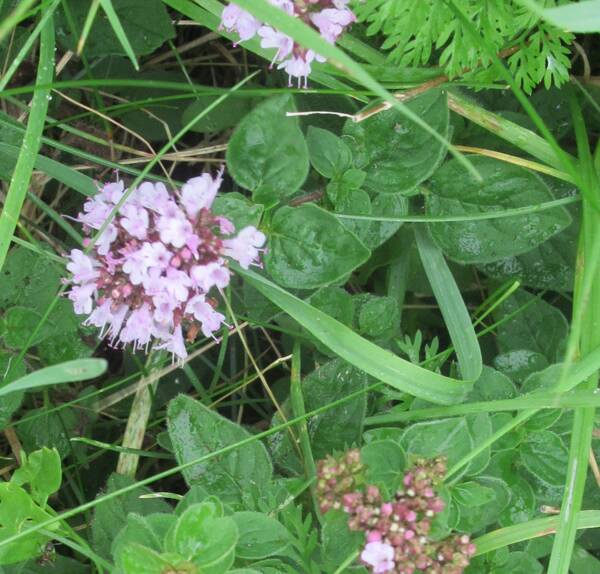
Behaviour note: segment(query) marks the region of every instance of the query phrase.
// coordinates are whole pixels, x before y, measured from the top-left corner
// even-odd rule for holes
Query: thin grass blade
[[[482,355],[474,327],[459,289],[440,249],[436,246],[425,227],[419,226],[415,228],[416,240],[421,261],[439,306],[456,352],[461,372],[464,378],[468,380],[476,380],[480,376],[482,369]]]
[[[286,291],[265,278],[253,272],[235,266],[236,272],[243,276],[251,285],[296,320],[312,334],[339,356],[363,371],[399,390],[438,404],[448,404],[460,402],[472,387],[474,380],[458,380],[435,373],[413,364],[397,356],[362,337],[345,325]]]
[[[48,106],[49,88],[42,88],[34,93],[28,121],[22,145],[0,218],[0,270],[4,264],[26,195],[34,166],[41,143],[41,138],[46,118]],[[40,54],[36,84],[41,85],[48,85],[52,80],[54,68],[54,55],[55,39],[53,19],[49,19],[41,32]]]

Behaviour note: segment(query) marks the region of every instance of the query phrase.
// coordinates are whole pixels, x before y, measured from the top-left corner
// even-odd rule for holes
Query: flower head
[[[220,172],[215,178],[206,173],[183,184],[180,196],[171,195],[162,183],[143,182],[138,188],[128,191],[127,199],[88,253],[74,248],[70,253],[67,267],[72,285],[68,294],[77,313],[88,315],[86,323],[97,327],[113,342],[132,345],[134,349],[154,346],[158,349],[166,349],[181,360],[186,357],[185,339],[193,340],[199,331],[209,338],[221,327],[226,317],[215,309],[217,301],[209,292],[228,286],[231,275],[228,265],[229,258],[238,261],[244,268],[259,263],[260,252],[265,240],[265,235],[252,226],[241,229],[236,235],[234,225],[226,217],[213,215],[211,207],[222,181]],[[103,226],[110,213],[124,196],[126,190],[122,181],[103,186],[97,195],[87,200],[78,218],[88,235]]]
[[[288,74],[290,86],[293,78],[297,79],[298,86],[306,87],[313,60],[324,62],[325,58],[299,45],[289,36],[256,19],[252,15],[235,4],[231,3],[222,11],[221,26],[230,32],[236,32],[242,41],[248,40],[258,34],[261,39],[261,47],[276,50],[271,64],[278,63],[278,69],[283,69]],[[306,1],[278,0],[268,0],[272,5],[292,16],[298,18],[321,34],[329,43],[334,44],[347,27],[357,19],[354,14],[347,6],[349,0],[310,0]]]

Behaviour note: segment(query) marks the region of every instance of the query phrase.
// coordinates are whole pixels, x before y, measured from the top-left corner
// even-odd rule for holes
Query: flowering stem
[[[125,448],[140,450],[142,446],[152,405],[152,395],[160,377],[160,371],[154,373],[153,369],[162,363],[168,354],[163,351],[149,353],[146,365],[148,374],[140,380],[131,408],[124,435],[122,445]],[[116,473],[134,477],[139,463],[139,454],[123,453],[119,456]]]

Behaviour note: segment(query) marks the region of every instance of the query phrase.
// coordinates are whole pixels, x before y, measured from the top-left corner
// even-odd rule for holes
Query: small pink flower
[[[393,511],[393,505],[390,503],[384,503],[381,508],[381,512],[382,516],[386,517],[391,515]]]
[[[168,336],[170,337],[160,345],[155,348],[160,349],[164,349],[170,352],[181,359],[185,359],[187,356],[187,352],[185,346],[185,342],[183,336],[182,328],[179,324],[174,330],[173,333]]]
[[[72,273],[74,283],[86,283],[92,281],[98,277],[98,271],[95,267],[93,259],[83,253],[83,251],[76,249],[71,250],[69,257],[70,257],[71,261],[67,266],[68,271]]]
[[[201,327],[202,331],[205,336],[212,336],[213,332],[219,329],[225,318],[221,313],[216,312],[210,304],[206,302],[204,295],[198,295],[188,301],[186,308],[186,313],[192,314],[197,320],[201,322]]]
[[[92,310],[93,300],[92,296],[95,290],[95,283],[89,283],[82,285],[74,285],[68,294],[68,298],[73,301],[75,313],[78,314],[89,314]]]
[[[149,343],[152,335],[153,319],[149,304],[145,304],[137,310],[132,311],[123,329],[120,334],[120,341],[125,344],[134,342],[134,347],[139,346],[143,347]]]
[[[361,560],[373,568],[372,572],[375,574],[383,574],[390,571],[394,568],[394,549],[390,544],[379,542],[368,542],[361,554]]]
[[[209,209],[212,205],[222,181],[221,171],[214,180],[210,175],[206,173],[199,177],[190,179],[182,188],[181,198],[181,202],[189,216],[194,218],[201,209]]]
[[[270,65],[277,61],[282,61],[290,55],[294,46],[294,42],[292,38],[276,30],[269,26],[263,26],[258,30],[258,34],[261,38],[261,47],[267,49],[276,48],[277,50]]]
[[[223,240],[224,248],[225,255],[237,260],[244,269],[248,269],[250,265],[258,260],[259,250],[264,244],[266,240],[265,235],[252,226],[248,226],[241,230],[236,238]]]
[[[164,206],[169,203],[170,199],[168,191],[163,183],[157,182],[159,183],[144,182],[139,186],[134,195],[142,206],[153,211],[160,213]]]
[[[112,206],[99,199],[94,198],[84,204],[84,212],[79,214],[77,220],[86,226],[93,229],[99,229],[107,218],[112,210]]]
[[[235,227],[232,222],[228,219],[222,216],[217,216],[215,219],[219,225],[219,229],[222,234],[226,235],[230,235],[235,231]]]
[[[120,223],[126,231],[128,231],[131,236],[142,240],[146,238],[149,221],[148,212],[143,207],[139,207],[133,204],[126,204],[121,209],[121,213],[122,217]]]
[[[105,256],[109,251],[110,247],[112,243],[117,237],[118,233],[117,228],[110,223],[102,233],[96,243],[96,248],[99,254]]]
[[[115,205],[120,201],[124,193],[124,185],[122,181],[117,181],[117,182],[105,184],[102,188],[100,192],[102,199],[106,201]]]
[[[345,9],[328,8],[316,13],[311,14],[310,18],[312,22],[318,29],[321,35],[333,45],[346,27],[356,20],[352,11]]]
[[[187,238],[192,232],[192,225],[185,215],[174,202],[169,202],[165,207],[163,214],[158,220],[157,227],[160,234],[160,238],[164,243],[168,243],[177,248],[183,247],[186,243]]]
[[[202,291],[207,292],[214,286],[222,289],[228,285],[230,280],[230,272],[224,265],[223,261],[219,262],[214,262],[204,265],[197,265],[191,268],[190,274],[194,285],[201,289]]]
[[[309,50],[305,55],[298,56],[294,56],[278,65],[278,69],[284,69],[289,77],[289,86],[292,86],[291,78],[298,78],[298,87],[302,87],[302,83],[307,88],[307,78],[311,71],[311,63],[314,58],[314,52]]]
[[[249,13],[233,3],[225,7],[221,15],[222,25],[228,32],[237,32],[241,41],[246,41],[252,38],[261,26],[261,22]]]
[[[373,531],[368,532],[367,537],[367,539],[366,537],[368,543],[375,542],[380,542],[382,538],[382,536],[380,532],[376,530],[371,530]]]

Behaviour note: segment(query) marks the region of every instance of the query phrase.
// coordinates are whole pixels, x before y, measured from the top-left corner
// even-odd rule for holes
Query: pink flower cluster
[[[234,3],[230,3],[222,12],[222,27],[231,32],[236,32],[242,41],[248,40],[258,34],[262,48],[276,50],[272,63],[278,62],[278,69],[284,69],[290,78],[297,78],[299,88],[303,79],[305,88],[313,60],[324,62],[324,58],[312,50],[305,48],[294,42],[292,38],[263,23]],[[348,26],[356,20],[354,13],[347,7],[349,0],[269,0],[271,4],[291,15],[299,18],[319,32],[324,39],[333,44]]]
[[[469,563],[469,559],[476,551],[468,535],[451,536],[441,541],[432,541],[429,537],[433,518],[445,509],[445,502],[436,494],[435,486],[443,478],[446,468],[443,459],[436,459],[432,461],[420,460],[404,475],[403,489],[397,491],[392,501],[384,501],[377,486],[368,485],[363,489],[351,489],[342,494],[344,485],[350,485],[353,480],[350,459],[354,468],[363,471],[356,461],[360,454],[356,449],[349,459],[347,454],[340,461],[330,458],[319,462],[317,489],[323,512],[333,508],[341,509],[349,515],[348,525],[351,530],[362,531],[366,533],[366,544],[360,555],[362,563],[370,567],[372,574],[394,573],[399,574],[413,574],[418,571],[436,574],[461,574]]]
[[[222,289],[229,284],[231,274],[226,259],[234,259],[244,268],[259,262],[259,254],[265,241],[265,235],[252,226],[246,227],[236,234],[232,222],[210,211],[221,183],[221,172],[214,178],[205,173],[188,181],[176,197],[161,183],[145,182],[132,191],[113,219],[87,254],[78,249],[71,250],[67,267],[72,275],[68,296],[73,302],[76,313],[90,315],[84,323],[101,328],[101,336],[109,336],[112,343],[133,344],[134,349],[153,346],[157,349],[166,349],[179,359],[187,357],[184,336],[192,342],[200,330],[207,338],[219,329],[225,317],[215,309],[217,301],[208,294],[214,288]],[[94,197],[86,201],[78,218],[87,236],[100,229],[125,193],[124,182],[107,183]]]

